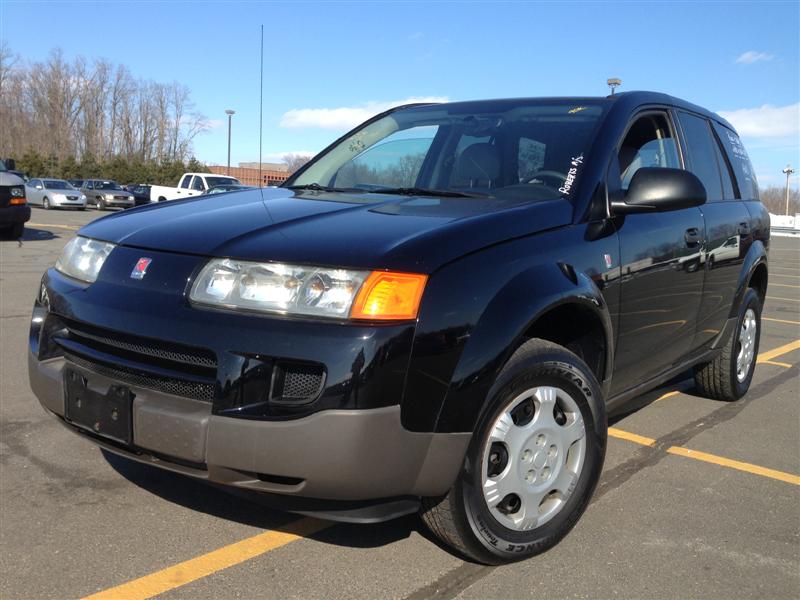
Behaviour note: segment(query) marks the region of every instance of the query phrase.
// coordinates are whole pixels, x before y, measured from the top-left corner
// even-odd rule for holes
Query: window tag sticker
[[[566,195],[569,194],[572,187],[577,176],[579,167],[581,166],[584,160],[583,154],[580,155],[571,159],[570,167],[563,185],[559,188],[559,192]]]

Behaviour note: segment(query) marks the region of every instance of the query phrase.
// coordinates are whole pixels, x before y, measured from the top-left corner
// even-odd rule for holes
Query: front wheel
[[[584,511],[599,479],[605,454],[607,423],[600,387],[594,375],[582,360],[565,348],[543,340],[535,339],[527,342],[517,350],[501,373],[489,396],[487,407],[478,423],[459,479],[445,498],[424,500],[422,517],[432,532],[445,543],[471,559],[486,564],[500,564],[522,559],[543,552],[556,544],[570,531]]]
[[[96,200],[96,209],[100,211],[102,211],[106,210],[106,205],[104,200],[99,198],[97,199]]]
[[[694,375],[696,389],[702,396],[727,401],[736,401],[746,393],[751,383],[757,361],[761,327],[761,301],[756,291],[752,288],[748,288],[741,302],[736,326],[723,350],[714,360],[696,367]]]
[[[48,210],[52,209],[51,208],[51,205],[49,200],[46,196],[43,200],[43,209]]]

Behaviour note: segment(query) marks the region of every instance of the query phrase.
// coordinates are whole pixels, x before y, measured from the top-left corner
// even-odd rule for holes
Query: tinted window
[[[182,180],[179,186],[180,187],[185,189],[189,189],[189,185],[192,178],[192,176],[190,175],[185,175]]]
[[[627,190],[633,175],[642,167],[657,167],[680,168],[679,156],[674,138],[665,115],[661,114],[648,114],[637,119],[629,129],[620,147],[618,156],[620,167],[621,189]]]
[[[739,196],[736,193],[730,166],[724,155],[723,151],[720,146],[720,142],[715,139],[714,147],[717,160],[720,170],[723,192],[723,198],[727,200],[735,199]]]
[[[716,143],[712,136],[709,122],[705,119],[686,113],[680,112],[679,117],[686,141],[689,163],[688,167],[701,181],[706,189],[707,201],[712,202],[722,200],[723,194],[720,173],[717,158]]]
[[[192,189],[198,191],[204,191],[204,187],[203,182],[201,177],[197,176],[195,176],[192,181],[191,188]]]
[[[750,160],[744,147],[737,134],[729,129],[717,123],[714,123],[715,130],[720,139],[729,159],[734,172],[741,198],[745,200],[756,200],[759,198],[757,181]]]

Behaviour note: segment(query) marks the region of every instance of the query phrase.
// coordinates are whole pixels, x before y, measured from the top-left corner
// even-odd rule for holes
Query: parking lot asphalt
[[[0,241],[0,598],[11,599],[96,597],[101,598],[407,598],[799,598],[800,591],[800,239],[772,238],[769,290],[763,316],[759,362],[749,394],[732,405],[695,396],[690,379],[674,381],[635,400],[628,413],[613,418],[606,466],[595,498],[573,532],[550,552],[521,563],[493,568],[466,563],[436,544],[413,516],[378,525],[335,524],[271,510],[255,495],[229,492],[103,452],[64,429],[42,410],[28,386],[26,355],[30,310],[41,275],[80,226],[103,213],[34,210],[22,242]]]

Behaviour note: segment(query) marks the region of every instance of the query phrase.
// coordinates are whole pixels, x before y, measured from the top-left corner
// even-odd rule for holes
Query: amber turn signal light
[[[417,318],[419,306],[427,279],[427,275],[376,271],[371,273],[361,287],[353,305],[350,316],[354,319],[381,320],[408,320]]]
[[[9,202],[9,205],[24,205],[26,204],[26,200],[25,196],[20,198],[11,198]]]

